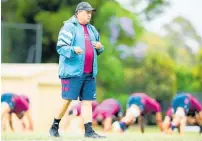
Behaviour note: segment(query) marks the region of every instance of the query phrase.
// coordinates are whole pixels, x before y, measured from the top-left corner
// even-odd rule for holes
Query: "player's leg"
[[[104,121],[104,131],[110,131],[112,127],[112,117],[107,117]]]
[[[72,100],[77,100],[78,97],[82,86],[82,82],[80,78],[81,77],[73,77],[71,78],[63,79],[61,80],[62,84],[62,98],[61,98],[56,111],[53,123],[49,131],[50,135],[55,137],[59,137],[60,136],[58,131],[59,127],[59,124],[61,120],[65,114],[68,108],[71,101]]]
[[[1,123],[5,123],[6,124],[2,124],[2,126],[6,128],[8,126],[6,126],[7,124],[6,123],[8,123],[9,119],[10,112],[14,109],[14,103],[12,101],[12,97],[13,95],[9,93],[10,94],[2,94],[1,97]]]
[[[202,116],[201,118],[200,113],[196,113],[195,118],[196,118],[196,122],[201,125],[202,125]]]
[[[1,118],[2,120],[4,116],[9,113],[11,109],[10,108],[9,104],[5,102],[2,102],[1,105]]]
[[[172,134],[175,128],[179,127],[180,125],[180,118],[175,116],[174,114],[173,119],[171,123],[170,128],[168,131],[169,134]]]
[[[94,138],[102,138],[105,136],[101,136],[96,133],[95,132],[92,128],[92,103],[95,99],[96,101],[96,81],[91,74],[84,74],[85,78],[85,80],[82,89],[80,97],[81,101],[82,99],[81,114],[83,119],[85,132],[85,137]]]
[[[1,97],[1,120],[4,116],[4,115],[9,113],[14,107],[14,103],[12,101],[12,97],[13,95],[9,93],[7,94],[2,94]]]
[[[124,131],[128,128],[130,124],[134,123],[136,119],[136,116],[134,115],[137,115],[138,107],[136,105],[132,105],[127,109],[126,114],[121,120],[120,122],[118,121],[114,122],[113,125],[113,130],[115,131],[119,131],[123,132]]]
[[[180,123],[179,131],[182,136],[184,133],[184,129],[186,125],[187,119],[187,117],[185,116],[181,118]]]
[[[77,101],[73,100],[75,101],[71,101],[70,106],[69,104],[68,109],[69,109],[67,115],[65,117],[64,130],[69,130],[70,129],[70,125],[74,119],[75,117],[79,116],[79,113],[77,108],[74,108],[75,106],[80,105],[80,101],[76,100]]]
[[[1,128],[3,132],[11,131],[10,130],[8,127],[9,123],[8,125],[9,121],[9,113],[6,114],[5,113],[1,120]]]
[[[175,96],[175,97],[172,102],[173,114],[174,112],[173,118],[169,132],[172,133],[177,126],[179,126],[179,128],[180,132],[184,125],[182,125],[182,127],[180,127],[181,121],[181,119],[183,124],[184,121],[185,116],[186,118],[186,113],[190,105],[190,103],[188,99],[188,96],[184,95],[179,95]],[[186,109],[184,108],[185,106],[186,108]]]
[[[122,121],[128,124],[128,125],[133,123],[136,119],[139,115],[140,117],[140,109],[137,105],[133,104],[129,107],[131,108],[128,108],[126,112],[126,116],[120,121]]]
[[[165,116],[165,118],[163,122],[163,131],[166,133],[168,133],[171,123],[171,117],[167,116]]]
[[[201,118],[200,113],[196,113],[196,115],[195,116],[197,125],[200,127],[200,131],[198,132],[202,133],[202,116]]]
[[[76,116],[72,115],[71,118],[70,122],[69,120],[68,130],[67,131],[71,133],[79,133],[79,134],[84,132],[83,124],[83,120],[81,116]]]
[[[185,110],[181,107],[177,107],[177,109],[173,117],[173,120],[171,124],[171,134],[175,128],[179,126],[180,134],[183,134],[184,133],[184,129],[186,124],[187,119],[185,114]]]
[[[188,116],[187,119],[188,124],[193,125],[197,124],[197,121],[195,115],[194,117],[192,116]]]
[[[163,129],[162,116],[161,112],[157,112],[156,115],[156,122],[162,133]]]
[[[65,123],[65,131],[66,129],[69,130],[70,128],[71,121],[78,115],[76,115],[74,114],[74,110],[72,108],[68,113],[67,119]]]

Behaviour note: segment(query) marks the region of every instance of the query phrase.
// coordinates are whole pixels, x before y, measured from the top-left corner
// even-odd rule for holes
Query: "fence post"
[[[36,50],[35,63],[41,63],[42,51],[42,25],[40,24],[37,25],[37,29],[36,42],[37,40],[36,45]]]

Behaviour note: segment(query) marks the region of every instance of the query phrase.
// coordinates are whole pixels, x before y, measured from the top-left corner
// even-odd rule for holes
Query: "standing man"
[[[82,101],[81,110],[81,114],[83,118],[85,131],[85,137],[94,138],[104,138],[96,133],[92,128],[92,101],[96,99],[96,80],[95,78],[97,74],[97,56],[103,52],[104,48],[100,41],[100,37],[98,32],[95,27],[89,24],[92,16],[92,12],[96,10],[87,2],[82,2],[77,5],[75,12],[75,15],[68,20],[64,22],[64,26],[60,29],[57,45],[57,51],[59,55],[59,78],[61,79],[62,87],[62,96],[61,103],[59,103],[60,106],[55,115],[53,123],[49,131],[50,135],[56,137],[60,136],[58,131],[59,127],[59,123],[62,118],[67,110],[68,107],[71,100],[77,100],[78,98]]]

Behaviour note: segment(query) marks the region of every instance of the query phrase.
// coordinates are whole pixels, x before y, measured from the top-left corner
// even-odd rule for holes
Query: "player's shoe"
[[[93,129],[91,132],[87,133],[86,132],[84,136],[87,138],[105,138],[107,137],[99,135],[96,133],[95,132]]]
[[[53,125],[52,125],[49,131],[50,136],[55,137],[60,137],[58,130],[58,127],[57,127]]]
[[[116,132],[121,132],[121,129],[119,121],[115,121],[112,125],[112,130]]]

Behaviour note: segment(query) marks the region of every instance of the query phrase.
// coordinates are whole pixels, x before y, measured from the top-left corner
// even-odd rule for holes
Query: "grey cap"
[[[96,9],[95,8],[91,8],[93,7],[87,2],[82,2],[78,4],[75,11],[76,12],[80,10],[91,11],[96,11]]]

